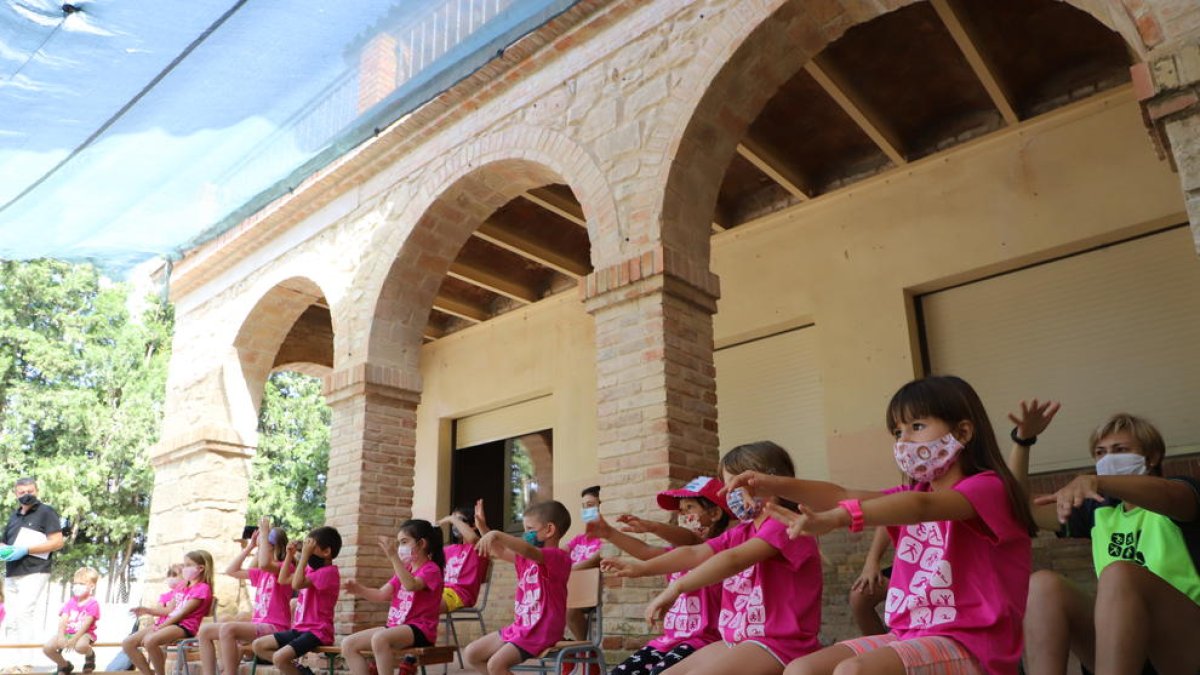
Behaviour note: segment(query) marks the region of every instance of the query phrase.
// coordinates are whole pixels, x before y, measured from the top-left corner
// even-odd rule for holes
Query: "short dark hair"
[[[558,501],[550,500],[533,504],[525,509],[524,516],[535,518],[545,523],[551,523],[557,528],[557,536],[563,536],[571,527],[571,516],[569,510]]]
[[[595,485],[583,489],[581,493],[581,497],[586,497],[590,495],[595,497],[599,500],[601,486]]]
[[[14,488],[16,487],[30,485],[37,486],[37,482],[35,478],[30,476],[26,476],[17,479],[14,483]]]
[[[329,548],[331,552],[330,559],[335,559],[338,555],[342,546],[342,538],[339,532],[334,528],[330,526],[324,526],[313,529],[309,532],[308,537],[313,539],[315,544],[324,548]]]

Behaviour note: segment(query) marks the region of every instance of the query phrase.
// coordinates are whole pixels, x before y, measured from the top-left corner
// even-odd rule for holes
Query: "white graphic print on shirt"
[[[397,601],[393,606],[389,608],[388,621],[389,625],[396,625],[403,621],[408,615],[413,603],[414,593],[401,587],[397,595]]]
[[[664,617],[664,631],[674,631],[677,637],[688,637],[700,630],[702,621],[700,596],[687,594],[679,596]],[[668,577],[670,582],[682,576],[686,573],[674,573]]]
[[[904,528],[895,549],[895,555],[897,559],[918,567],[913,573],[907,588],[893,587],[889,589],[885,607],[887,625],[901,627],[894,622],[899,620],[903,623],[901,616],[907,611],[909,628],[925,628],[955,621],[957,614],[953,589],[953,574],[951,564],[945,558],[945,534],[942,529],[942,523],[922,523]]]
[[[761,585],[754,574],[757,566],[752,566],[737,574],[726,578],[723,583],[724,590],[734,595],[733,610],[722,608],[719,618],[719,626],[730,641],[737,642],[748,639],[765,637],[765,610]]]
[[[514,612],[515,624],[529,626],[535,625],[542,616],[541,590],[539,582],[540,565],[532,564],[527,569],[518,588],[520,596],[516,604]]]
[[[463,549],[460,553],[447,560],[443,577],[445,584],[457,584],[464,564],[469,553],[469,549]]]

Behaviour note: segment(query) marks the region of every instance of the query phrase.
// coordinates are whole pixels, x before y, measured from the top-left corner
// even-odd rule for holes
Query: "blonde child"
[[[289,583],[278,583],[278,576],[282,570],[286,576],[292,571],[286,557],[287,535],[282,528],[271,528],[269,518],[263,517],[245,547],[230,563],[225,571],[226,575],[241,580],[249,580],[255,589],[253,612],[249,622],[229,621],[202,625],[197,635],[203,675],[216,675],[217,647],[219,642],[220,661],[224,673],[236,673],[240,659],[240,645],[249,643],[262,636],[287,630],[291,627],[290,608],[292,589]],[[254,552],[255,556],[249,569],[243,569],[244,560]]]
[[[299,557],[290,576],[286,567],[281,567],[277,582],[299,592],[290,629],[259,637],[252,644],[253,651],[260,658],[270,660],[283,675],[296,675],[299,671],[294,663],[296,659],[320,646],[332,644],[334,637],[333,619],[340,586],[340,573],[334,562],[342,546],[341,534],[334,528],[323,525],[310,531],[299,551]],[[286,558],[290,559],[296,552],[297,546],[295,541],[287,543]]]
[[[91,645],[96,641],[96,628],[100,615],[100,607],[98,601],[93,597],[99,578],[99,572],[89,567],[82,567],[75,572],[72,579],[71,597],[60,610],[60,618],[58,627],[54,635],[44,644],[43,651],[58,667],[57,672],[61,675],[67,675],[73,671],[74,665],[62,656],[63,649],[71,649],[85,657],[83,673],[92,673],[95,669],[95,654]]]
[[[477,500],[475,514],[468,508],[460,508],[441,520],[438,525],[449,525],[452,543],[443,547],[446,561],[443,579],[443,597],[440,607],[441,613],[451,612],[464,607],[473,607],[477,600],[482,583],[486,576],[489,564],[488,558],[475,549],[481,534],[489,531],[483,512],[482,500]],[[470,524],[474,516],[475,527]]]
[[[840,672],[881,673],[963,673],[1016,674],[1022,645],[1021,624],[1031,562],[1031,534],[1035,529],[1025,493],[1002,459],[987,415],[975,391],[957,376],[928,377],[908,383],[894,395],[886,411],[886,425],[895,438],[893,457],[912,482],[881,492],[849,490],[830,483],[792,479],[749,472],[735,477],[730,488],[744,487],[759,495],[776,495],[802,503],[798,514],[769,506],[770,515],[788,524],[792,536],[817,536],[844,527],[860,532],[864,526],[887,525],[895,550],[885,609],[891,634],[847,640],[790,663],[787,675]]]
[[[571,570],[591,569],[600,565],[603,540],[592,536],[586,529],[565,543],[564,549],[568,552],[572,565]],[[599,517],[600,497],[600,485],[585,488],[581,493],[581,521],[585,527]],[[577,640],[586,640],[588,627],[587,610],[575,608],[567,611],[567,626],[572,636]]]
[[[485,675],[504,675],[511,672],[511,667],[537,654],[556,643],[562,637],[565,626],[567,585],[571,565],[568,553],[558,547],[562,535],[570,528],[571,518],[568,510],[558,501],[546,501],[529,506],[523,515],[524,535],[521,539],[496,530],[484,534],[476,546],[481,552],[515,564],[517,583],[514,599],[514,623],[502,630],[485,635],[469,644],[464,653],[468,666]]]
[[[613,670],[611,675],[658,675],[707,645],[719,641],[721,637],[717,629],[723,588],[715,583],[702,589],[681,594],[663,618],[663,634],[635,652]],[[669,542],[686,545],[720,536],[728,527],[730,518],[719,492],[724,484],[712,477],[698,477],[681,488],[660,492],[657,499],[659,507],[678,513],[678,526],[659,524],[653,528],[656,534]],[[649,560],[669,552],[674,548],[653,546],[612,527],[601,517],[588,525],[589,532],[612,543],[624,552],[642,560]],[[668,575],[668,584],[685,575],[684,571]]]
[[[817,636],[820,626],[822,581],[821,564],[815,539],[806,537],[792,539],[783,525],[769,517],[759,502],[752,502],[740,492],[726,499],[729,508],[742,522],[702,544],[680,548],[646,561],[631,562],[606,558],[601,567],[622,576],[637,577],[691,571],[671,582],[646,608],[646,621],[652,625],[659,621],[683,593],[694,592],[713,584],[721,584],[722,592],[718,628],[722,639],[706,646],[670,669],[671,675],[702,674],[778,675],[788,661],[820,648]],[[775,443],[765,441],[737,446],[722,457],[720,467],[726,480],[746,471],[789,477],[794,476],[794,466],[788,453]]]
[[[353,594],[375,602],[391,601],[386,625],[357,632],[345,638],[342,643],[343,656],[352,675],[367,675],[370,667],[362,652],[369,650],[373,653],[378,673],[392,673],[395,669],[392,656],[394,649],[431,646],[436,641],[443,585],[443,571],[445,564],[441,530],[425,520],[408,520],[401,525],[396,540],[379,536],[379,544],[392,566],[395,575],[378,589],[371,589],[350,578],[344,589]],[[407,663],[400,666],[400,675],[413,675],[416,665]]]
[[[1093,432],[1088,445],[1097,473],[1080,476],[1053,495],[1035,499],[1034,515],[1038,525],[1063,537],[1090,538],[1098,583],[1094,597],[1049,569],[1032,574],[1025,623],[1027,673],[1035,675],[1064,672],[1070,651],[1098,675],[1141,672],[1146,664],[1162,675],[1200,673],[1200,571],[1200,483],[1189,477],[1164,478],[1161,471],[1166,448],[1160,432],[1145,419],[1124,413],[1112,416]],[[1023,479],[1028,461],[1028,450],[1054,414],[1046,415],[1035,399],[1032,412],[1022,401],[1022,415],[1009,417],[1015,422],[1013,461]]]
[[[213,563],[211,555],[202,549],[186,553],[180,566],[180,576],[182,580],[175,588],[167,606],[160,608],[139,607],[131,610],[136,616],[151,615],[161,617],[154,626],[140,630],[125,639],[121,647],[133,664],[143,675],[165,675],[165,646],[182,639],[194,637],[203,619],[211,611],[212,603]],[[144,647],[148,655],[144,657],[138,647]]]

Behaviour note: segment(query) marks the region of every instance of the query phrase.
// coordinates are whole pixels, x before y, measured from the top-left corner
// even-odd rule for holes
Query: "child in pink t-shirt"
[[[887,525],[895,551],[885,608],[890,633],[841,642],[790,664],[788,674],[832,673],[843,662],[858,672],[986,673],[994,675],[1017,673],[1022,646],[1022,622],[1031,562],[1031,535],[1035,530],[1027,498],[1003,460],[987,415],[977,394],[965,381],[951,375],[911,381],[894,395],[887,409],[887,426],[897,440],[893,452],[897,463],[913,482],[882,492],[848,490],[834,484],[747,472],[734,478],[729,488],[745,487],[756,494],[781,496],[802,503],[799,514],[768,507],[771,516],[788,525],[789,534],[818,536],[843,526],[859,532],[864,526]]]
[[[391,601],[386,626],[371,628],[350,635],[342,641],[342,654],[352,675],[367,675],[370,671],[364,652],[373,652],[378,673],[393,673],[393,649],[431,646],[436,640],[443,584],[443,569],[445,565],[441,530],[426,520],[408,520],[401,524],[396,541],[380,536],[379,543],[396,574],[377,589],[366,587],[352,579],[346,581],[345,589],[352,594],[376,602]]]
[[[568,541],[564,548],[568,553],[573,570],[591,569],[599,566],[601,556],[600,552],[603,545],[603,540],[592,536],[585,530]],[[581,521],[585,527],[599,517],[600,495],[600,486],[596,485],[581,490]],[[587,609],[573,608],[567,611],[567,626],[575,640],[586,640],[588,628]]]
[[[291,565],[286,556],[287,536],[282,528],[271,528],[269,517],[263,517],[242,551],[230,563],[224,574],[240,580],[249,580],[255,589],[253,611],[249,622],[229,621],[202,625],[197,635],[203,675],[216,675],[217,651],[215,647],[218,640],[223,673],[236,673],[241,655],[241,646],[265,635],[288,630],[290,626],[290,602],[293,592],[290,583],[278,583],[281,567],[285,567],[284,576],[291,575]],[[249,569],[243,569],[244,560],[258,549]],[[266,532],[266,541],[260,541],[260,536]]]
[[[511,667],[553,646],[563,635],[566,617],[567,584],[571,567],[568,554],[557,547],[562,534],[570,528],[571,518],[566,508],[558,501],[544,501],[528,507],[523,515],[524,537],[520,538],[495,530],[486,533],[477,544],[479,551],[515,563],[517,583],[514,599],[514,623],[501,630],[481,637],[467,646],[464,655],[469,666],[479,672],[496,674],[511,673]]]
[[[786,663],[820,648],[817,636],[820,627],[822,579],[821,563],[815,540],[809,537],[790,539],[784,526],[770,518],[761,508],[736,509],[729,499],[726,503],[742,522],[702,544],[679,548],[649,560],[632,562],[619,559],[605,559],[602,568],[630,578],[692,570],[673,581],[646,607],[646,620],[651,625],[663,619],[681,595],[718,583],[723,588],[717,626],[722,639],[706,646],[670,669],[671,674],[702,672],[747,675],[779,675]],[[727,480],[737,473],[754,470],[775,475],[794,476],[793,462],[785,450],[772,443],[764,442],[739,446],[729,451],[721,460],[721,469]]]
[[[663,509],[679,513],[679,526],[626,517],[617,520],[627,523],[626,529],[653,533],[674,546],[662,547],[652,546],[613,527],[602,517],[588,524],[588,532],[612,543],[624,552],[644,561],[670,552],[677,546],[694,545],[723,534],[729,526],[730,518],[724,498],[717,496],[723,485],[719,480],[709,477],[697,477],[682,488],[659,492],[657,502]],[[612,670],[612,675],[658,675],[709,644],[719,641],[718,621],[723,590],[720,584],[713,584],[699,590],[682,593],[663,617],[663,634],[652,640]],[[683,577],[687,572],[677,571],[667,576],[668,583]]]
[[[478,499],[474,515],[469,508],[458,508],[450,515],[440,520],[437,525],[449,525],[452,544],[443,547],[446,563],[444,568],[441,613],[451,612],[464,607],[473,607],[478,599],[481,586],[486,576],[489,564],[488,558],[476,551],[476,545],[482,533],[489,531],[482,510],[482,501]],[[471,524],[474,517],[475,527]]]
[[[323,526],[310,531],[299,551],[299,556],[290,576],[286,567],[281,567],[277,583],[290,585],[293,590],[299,591],[290,629],[259,637],[252,644],[252,649],[257,656],[270,661],[282,675],[297,675],[299,671],[293,661],[320,646],[332,644],[334,637],[333,618],[341,584],[339,570],[333,563],[342,546],[341,534],[333,527]],[[290,560],[297,550],[296,541],[287,544],[285,557]]]
[[[70,649],[86,657],[83,672],[88,673],[95,671],[95,655],[91,645],[96,641],[96,626],[100,616],[100,607],[98,601],[93,597],[100,574],[93,568],[82,567],[73,574],[72,595],[60,611],[60,619],[57,631],[43,647],[43,651],[58,667],[57,672],[61,675],[68,675],[75,667],[61,655],[64,649]]]
[[[130,611],[138,616],[153,615],[163,617],[152,627],[143,629],[126,638],[122,644],[122,648],[138,671],[145,675],[165,675],[165,655],[164,647],[181,639],[194,637],[204,617],[210,612],[213,602],[212,588],[213,578],[213,563],[211,554],[203,550],[188,552],[184,557],[179,571],[183,582],[175,588],[169,606],[161,608],[138,607]],[[138,647],[145,648],[147,656],[143,656]]]

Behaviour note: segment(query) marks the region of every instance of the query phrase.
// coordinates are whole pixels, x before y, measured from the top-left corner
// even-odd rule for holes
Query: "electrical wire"
[[[66,20],[66,14],[63,18],[58,22],[26,60],[8,77],[6,81],[12,81],[35,59],[42,49],[49,41],[63,26]]]
[[[0,213],[4,212],[50,178],[69,162],[94,143],[98,138],[118,121],[181,63],[186,58],[250,0],[238,0],[182,50],[174,59],[116,112],[65,157],[40,177],[7,202],[0,206]],[[61,21],[55,31],[63,25]]]

